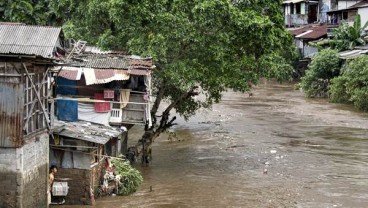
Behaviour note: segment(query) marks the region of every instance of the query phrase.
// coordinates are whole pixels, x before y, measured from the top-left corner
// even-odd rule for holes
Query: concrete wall
[[[358,11],[359,16],[360,14],[361,20],[361,27],[363,27],[368,20],[368,8],[359,8]]]
[[[0,148],[0,208],[17,207],[22,208],[47,207],[48,172],[48,164],[49,138],[47,133],[43,132],[37,134],[26,140],[24,146],[17,148]]]
[[[69,178],[68,185],[69,187],[68,194],[65,198],[65,204],[91,204],[91,200],[89,192],[90,192],[90,186],[91,172],[90,170],[76,169],[62,168],[58,168],[58,172],[56,176],[56,178]]]
[[[59,168],[57,173],[56,178],[69,178],[68,183],[69,189],[68,194],[65,198],[66,204],[73,205],[79,205],[77,204],[86,205],[94,205],[96,193],[102,179],[105,168],[105,161],[104,159],[95,164],[91,169],[87,170],[71,168]],[[91,196],[91,188],[94,193],[92,194],[95,196]]]

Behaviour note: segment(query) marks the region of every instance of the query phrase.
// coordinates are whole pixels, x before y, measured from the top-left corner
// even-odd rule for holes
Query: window
[[[301,14],[301,3],[297,3],[296,6],[296,14]]]

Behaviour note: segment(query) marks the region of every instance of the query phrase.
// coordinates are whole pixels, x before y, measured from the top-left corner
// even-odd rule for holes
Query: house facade
[[[335,7],[327,13],[329,18],[329,24],[331,25],[335,25],[337,26],[346,21],[349,25],[353,25],[354,20],[356,16],[356,15],[360,15],[361,19],[361,28],[368,20],[368,1],[366,0],[348,0],[340,1],[342,0],[337,0],[337,3]]]
[[[317,1],[297,0],[286,0],[284,1],[283,2],[283,9],[285,25],[288,27],[304,25],[310,24],[318,21],[319,7],[319,2],[316,0]]]
[[[0,138],[0,207],[47,207],[48,178],[49,160],[48,154],[49,150],[49,134],[52,129],[52,115],[51,90],[50,86],[51,78],[49,69],[54,65],[54,61],[63,57],[63,36],[61,28],[33,26],[14,23],[0,23]]]
[[[150,105],[151,87],[151,74],[154,67],[151,58],[143,58],[135,56],[104,54],[84,54],[79,54],[78,59],[84,61],[74,62],[75,66],[69,67],[58,67],[54,69],[56,76],[56,100],[58,104],[57,115],[59,120],[70,121],[74,121],[81,120],[105,125],[120,126],[125,125],[144,124],[151,125]]]
[[[307,57],[311,57],[314,54],[318,53],[318,48],[309,45],[310,42],[324,38],[327,38],[327,30],[328,26],[325,24],[318,24],[316,25],[311,25],[292,30],[290,30],[290,32],[294,37],[294,42],[300,53],[303,58]]]
[[[128,129],[136,124],[151,126],[150,104],[151,88],[151,74],[154,67],[151,58],[144,58],[137,56],[127,55],[123,52],[115,51],[104,51],[96,47],[92,47],[76,43],[66,61],[60,66],[56,66],[51,70],[54,76],[53,99],[56,105],[55,120],[53,134],[55,139],[50,141],[50,163],[59,167],[58,176],[60,180],[67,180],[69,185],[69,194],[65,197],[66,204],[93,204],[95,195],[99,192],[107,166],[109,158],[118,157],[127,153],[127,143]]]

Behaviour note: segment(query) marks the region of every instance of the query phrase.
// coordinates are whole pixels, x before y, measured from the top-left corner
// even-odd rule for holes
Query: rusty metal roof
[[[72,67],[54,67],[53,70],[55,70],[60,71],[58,76],[71,80],[80,80],[82,72],[82,68]]]
[[[55,47],[56,47],[57,41],[61,32],[61,28],[52,27],[36,26],[13,24],[8,24],[0,23],[0,54],[10,54],[29,55],[33,55],[40,56],[46,58],[52,58]]]
[[[305,27],[293,30],[289,30],[290,33],[296,37],[294,38],[313,40],[321,38],[325,36],[327,36],[327,25],[310,25]]]
[[[89,123],[84,121],[70,122],[66,122],[55,120],[55,123],[53,131],[54,134],[63,136],[76,139],[95,143],[100,144],[105,144],[113,137],[117,137],[121,135],[123,131],[113,127],[96,124]]]
[[[133,75],[147,75],[151,73],[151,71],[149,70],[131,69],[130,68],[127,72],[128,74]]]

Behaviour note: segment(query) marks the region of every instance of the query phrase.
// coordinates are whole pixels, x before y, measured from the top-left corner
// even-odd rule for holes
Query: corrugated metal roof
[[[125,59],[109,58],[106,58],[102,59],[92,59],[86,62],[85,68],[86,67],[90,68],[109,69],[128,69],[129,65],[128,61]]]
[[[103,50],[98,47],[90,46],[86,46],[85,51],[84,49],[84,53],[100,54],[109,54],[113,52],[110,50]]]
[[[23,86],[16,83],[12,83],[0,82],[0,143],[0,147],[21,147],[23,142],[23,132],[22,128],[23,124],[23,115],[24,93]]]
[[[295,36],[295,38],[313,40],[321,38],[325,36],[327,36],[327,25],[314,25],[312,26],[308,26],[301,28],[293,30],[289,30],[289,32]]]
[[[60,34],[61,28],[52,27],[34,26],[21,25],[11,24],[0,24],[0,54],[10,54],[33,55],[40,56],[46,58],[53,58],[53,52]]]
[[[130,69],[126,72],[129,74],[134,75],[147,75],[151,73],[151,71],[149,70],[144,70],[134,69]]]
[[[114,70],[112,69],[94,69],[96,79],[107,79],[115,76]]]
[[[86,46],[86,47],[83,53],[98,54],[127,54],[127,52],[125,51],[107,50],[104,50],[98,47],[92,46]]]
[[[58,76],[71,80],[80,80],[82,72],[82,68],[70,67],[63,67],[61,68],[60,66],[60,70],[61,70]]]
[[[345,51],[339,53],[339,57],[342,59],[353,59],[366,54],[368,53],[368,50],[364,50],[356,49],[355,50]]]
[[[113,137],[117,137],[121,135],[123,131],[109,126],[94,124],[87,122],[83,121],[73,122],[65,122],[56,120],[54,127],[54,134],[76,139],[95,143],[100,144],[105,144]]]

